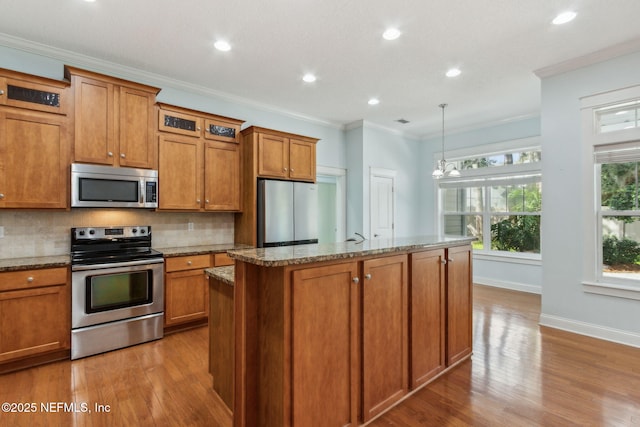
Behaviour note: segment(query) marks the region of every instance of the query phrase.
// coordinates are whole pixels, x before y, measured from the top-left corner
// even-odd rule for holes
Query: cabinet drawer
[[[225,253],[217,253],[215,254],[214,255],[214,266],[218,267],[219,266],[235,265],[235,260],[231,258]]]
[[[209,255],[183,256],[180,257],[166,258],[165,263],[166,272],[178,271],[196,269],[205,268],[209,268],[211,265],[211,259]]]
[[[0,292],[5,291],[40,287],[56,285],[63,285],[67,283],[67,267],[61,267],[55,268],[32,270],[17,271],[0,273]]]

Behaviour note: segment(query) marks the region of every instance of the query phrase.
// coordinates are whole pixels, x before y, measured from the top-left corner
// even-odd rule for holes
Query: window
[[[582,131],[584,150],[581,154],[583,169],[583,183],[593,183],[593,191],[584,195],[584,217],[579,219],[583,222],[583,288],[586,292],[631,299],[640,300],[640,105],[640,85],[588,96],[581,99]]]
[[[640,280],[640,183],[639,179],[640,165],[640,141],[627,143],[611,144],[594,147],[594,154],[596,173],[599,183],[596,187],[597,232],[598,240],[602,243],[598,246],[599,276],[609,281],[620,282],[628,280]]]
[[[541,189],[541,156],[539,146],[531,146],[532,139],[527,139],[483,147],[483,153],[466,154],[454,159],[457,168],[463,172],[461,178],[444,178],[438,182],[440,195],[441,228],[445,235],[457,235],[472,236],[479,239],[472,244],[476,251],[498,254],[531,254],[535,256],[540,253]]]

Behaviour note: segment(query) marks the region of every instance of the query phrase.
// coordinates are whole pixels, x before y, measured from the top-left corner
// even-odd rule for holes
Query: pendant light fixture
[[[459,177],[460,173],[456,167],[453,163],[447,163],[444,156],[445,151],[444,146],[444,111],[448,104],[444,103],[439,105],[442,111],[442,134],[441,138],[442,146],[442,157],[437,163],[436,167],[431,175],[435,179],[439,179],[446,176],[453,177]]]

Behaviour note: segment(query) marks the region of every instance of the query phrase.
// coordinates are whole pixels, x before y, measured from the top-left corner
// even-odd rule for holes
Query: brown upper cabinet
[[[69,108],[69,83],[0,69],[0,208],[68,208],[68,194],[70,147],[70,130],[69,119],[66,114]]]
[[[155,137],[155,98],[160,89],[66,66],[65,77],[70,80],[74,98],[74,161],[78,162],[117,166],[153,169],[157,168],[157,155]]]
[[[257,242],[257,178],[261,177],[288,180],[316,182],[316,144],[319,139],[252,126],[242,130],[241,136],[243,154],[242,179],[242,195],[243,213],[235,217],[235,242],[255,246]]]
[[[281,134],[277,134],[262,132],[258,136],[258,175],[262,177],[269,177],[294,180],[299,181],[315,181],[316,175],[315,146],[317,140],[308,139],[301,137],[288,137]]]
[[[214,115],[165,104],[159,104],[158,112],[159,150],[159,209],[170,210],[213,211],[240,211],[242,207],[241,200],[241,148],[239,144],[240,128],[243,121]]]

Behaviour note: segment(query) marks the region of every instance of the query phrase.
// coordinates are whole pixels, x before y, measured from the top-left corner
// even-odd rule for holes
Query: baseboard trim
[[[562,330],[599,339],[630,346],[640,348],[640,334],[633,333],[631,332],[578,321],[557,316],[545,314],[540,314],[539,325]]]
[[[478,277],[474,275],[473,282],[476,284],[495,287],[523,292],[536,294],[541,295],[541,287],[534,285],[520,283],[516,282],[502,281],[484,277]]]

